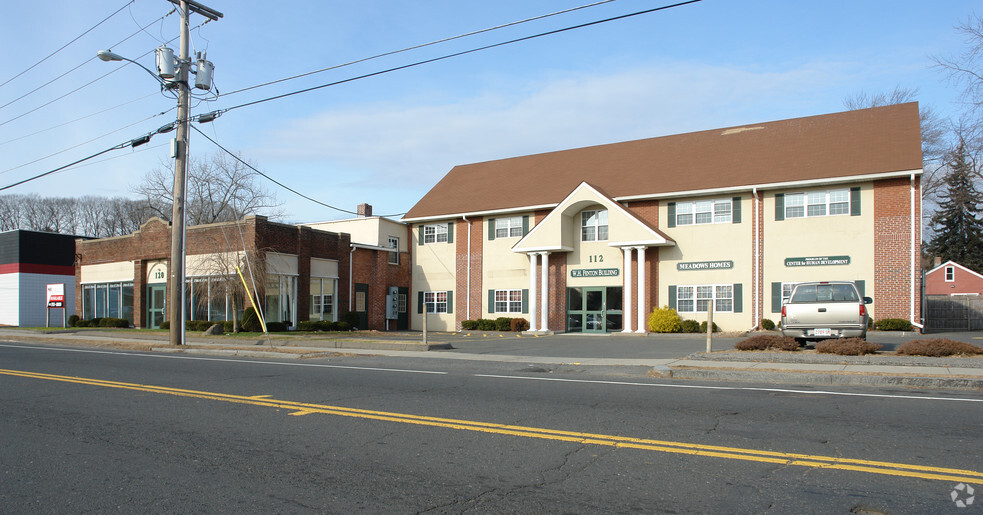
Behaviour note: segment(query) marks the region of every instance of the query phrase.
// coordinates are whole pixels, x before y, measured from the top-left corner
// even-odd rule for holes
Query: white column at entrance
[[[530,278],[529,289],[529,304],[530,326],[531,331],[537,331],[537,282],[536,278],[537,270],[537,253],[529,253],[530,264],[529,273]]]
[[[624,254],[624,264],[623,268],[624,272],[623,307],[623,332],[629,333],[633,332],[632,325],[632,255],[633,247],[622,247]]]
[[[540,299],[541,303],[541,331],[545,332],[548,331],[548,258],[549,252],[542,252],[542,259],[541,284],[541,295]]]
[[[645,289],[645,282],[646,278],[645,269],[645,247],[638,247],[638,254],[637,295],[637,333],[646,333]]]

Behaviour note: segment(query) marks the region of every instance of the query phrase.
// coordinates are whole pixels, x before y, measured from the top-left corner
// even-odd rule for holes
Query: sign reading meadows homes
[[[785,258],[785,267],[816,266],[850,265],[850,256],[821,256],[819,257],[803,257]]]
[[[602,269],[571,269],[571,277],[577,278],[588,277],[614,277],[619,275],[620,271],[616,268],[606,268]]]
[[[733,269],[734,264],[733,261],[728,260],[726,261],[710,261],[688,262],[683,262],[677,263],[677,271],[702,270],[716,270]]]

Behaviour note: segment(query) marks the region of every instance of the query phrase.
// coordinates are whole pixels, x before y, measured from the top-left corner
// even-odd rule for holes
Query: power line
[[[96,57],[90,57],[74,67],[58,76],[18,97],[8,102],[0,107],[2,109],[32,94],[53,83],[94,60]],[[111,46],[117,46],[136,36],[148,26],[164,19],[175,11],[172,10],[171,12],[157,19],[143,27],[129,36]],[[147,55],[146,53],[142,55]]]
[[[391,51],[352,61],[268,82],[251,86],[225,93],[226,96],[308,76],[365,62],[376,59],[426,47],[463,38],[500,29],[575,11],[615,1],[616,0],[603,0],[597,2],[559,11],[499,25],[462,34],[404,48],[399,50]]]
[[[310,201],[333,210],[348,214],[358,215],[357,211],[351,211],[327,204],[310,197],[294,189],[289,187],[257,169],[253,166],[217,142],[202,131],[198,127],[191,125],[192,128],[220,149],[232,157],[258,174],[282,188]],[[391,215],[381,215],[385,217],[399,216],[405,213],[399,213]]]
[[[690,0],[686,1],[618,16],[545,32],[466,50],[391,68],[291,92],[241,104],[220,110],[223,113],[228,111],[288,97],[346,83],[432,63],[477,52],[574,30],[655,12],[699,2],[703,0]]]
[[[132,140],[106,149],[68,164],[29,178],[17,182],[6,186],[0,187],[0,192],[17,186],[55,173],[78,164],[115,150],[119,150],[128,146],[132,146]]]
[[[135,0],[131,0],[120,8],[95,25],[84,32],[61,47],[28,68],[7,80],[0,85],[2,87],[37,66],[66,48],[102,24],[110,19],[136,1]]]

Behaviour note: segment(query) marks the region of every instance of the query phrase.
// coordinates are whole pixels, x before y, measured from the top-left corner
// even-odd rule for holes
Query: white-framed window
[[[388,258],[388,264],[399,264],[399,238],[392,236],[388,236],[388,246],[391,248],[396,249],[396,252],[390,252]]]
[[[522,237],[522,216],[517,216],[515,217],[497,218],[494,220],[495,226],[495,238]]]
[[[447,224],[431,224],[423,226],[424,236],[423,240],[425,244],[436,243],[445,243],[448,241]]]
[[[334,295],[337,279],[312,277],[310,280],[310,307],[309,320],[324,320],[331,321],[336,320],[336,315],[334,307]]]
[[[954,267],[952,266],[947,266],[945,269],[945,282],[954,282]]]
[[[586,210],[581,213],[581,241],[604,241],[608,239],[608,210]]]
[[[494,309],[496,313],[522,313],[522,289],[512,289],[510,290],[495,290],[495,304]]]
[[[447,291],[438,291],[436,292],[424,292],[424,305],[425,303],[427,313],[448,313]]]
[[[732,209],[733,201],[730,199],[716,199],[712,200],[708,200],[681,202],[676,203],[675,209],[676,217],[675,222],[677,226],[682,225],[686,225],[720,223],[731,223],[732,219]]]
[[[785,218],[794,218],[823,216],[850,215],[850,189],[839,189],[835,190],[785,194]]]
[[[398,296],[398,313],[407,313],[407,294],[401,293]]]
[[[677,287],[677,312],[707,312],[712,301],[716,312],[734,312],[734,298],[733,293],[734,287],[731,283],[724,285],[690,285]]]

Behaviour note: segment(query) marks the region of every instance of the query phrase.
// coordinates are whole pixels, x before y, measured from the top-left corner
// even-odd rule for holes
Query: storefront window
[[[111,283],[82,284],[82,318],[88,320],[106,317],[123,318],[133,323],[133,282],[115,282]]]
[[[330,278],[312,278],[310,281],[310,307],[309,320],[323,320],[332,321],[336,320],[334,309],[334,292],[336,284],[336,279]]]

